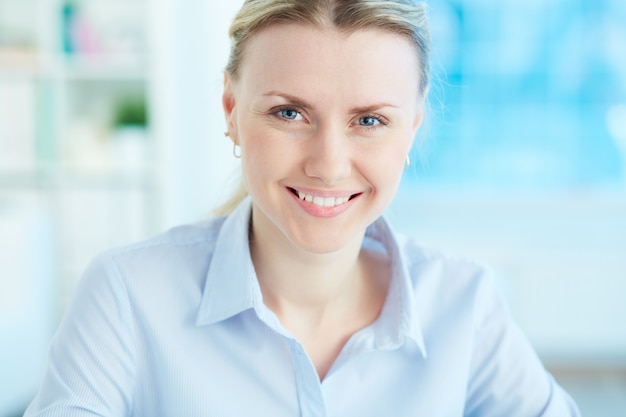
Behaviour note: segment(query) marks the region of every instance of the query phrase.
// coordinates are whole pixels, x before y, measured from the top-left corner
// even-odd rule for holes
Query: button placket
[[[301,417],[327,417],[326,407],[319,378],[314,366],[303,347],[298,341],[291,339],[289,342],[292,357],[301,413]]]

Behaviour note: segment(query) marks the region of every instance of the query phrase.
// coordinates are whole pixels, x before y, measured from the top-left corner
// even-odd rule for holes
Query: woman
[[[428,86],[428,30],[423,6],[409,1],[247,0],[231,26],[232,50],[225,76],[223,106],[235,156],[240,157],[246,194],[231,214],[201,224],[177,228],[152,240],[101,255],[89,268],[51,348],[50,362],[41,390],[25,415],[180,416],[509,416],[576,416],[576,406],[545,370],[511,319],[485,270],[471,262],[441,255],[395,235],[381,215],[395,194],[414,137],[422,121]]]

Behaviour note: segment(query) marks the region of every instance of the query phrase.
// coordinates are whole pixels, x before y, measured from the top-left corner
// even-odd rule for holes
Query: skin
[[[419,94],[419,63],[415,48],[404,37],[379,30],[361,30],[348,34],[329,28],[317,28],[295,24],[270,26],[255,35],[247,45],[238,80],[226,74],[223,104],[231,138],[241,146],[243,179],[253,202],[251,244],[251,254],[266,304],[304,346],[323,380],[349,336],[376,320],[383,305],[390,273],[387,258],[361,249],[365,229],[383,213],[395,194],[402,174],[404,162],[423,117],[424,97]],[[327,208],[299,199],[299,192],[320,198],[340,197],[339,206]]]

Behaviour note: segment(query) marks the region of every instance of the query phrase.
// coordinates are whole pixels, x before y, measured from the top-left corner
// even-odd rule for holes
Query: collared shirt
[[[385,303],[378,320],[351,336],[322,382],[301,343],[283,327],[275,314],[265,306],[249,251],[248,236],[251,202],[247,198],[232,215],[201,224],[176,228],[154,239],[100,255],[87,270],[51,346],[49,362],[41,388],[24,416],[91,416],[324,417],[393,417],[414,416],[443,417],[478,416],[484,417],[579,416],[575,404],[544,369],[527,340],[512,321],[486,269],[468,260],[447,256],[422,248],[411,240],[396,236],[382,217],[368,228],[363,244],[370,250],[384,251],[391,261],[392,274]]]

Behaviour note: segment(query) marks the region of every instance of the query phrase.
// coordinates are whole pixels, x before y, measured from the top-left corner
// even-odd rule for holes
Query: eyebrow
[[[379,103],[370,105],[367,106],[351,108],[350,113],[356,114],[373,112],[379,110],[383,108],[391,107],[392,108],[399,108],[399,106],[388,103]]]
[[[268,97],[281,97],[288,101],[289,103],[302,108],[314,109],[314,106],[299,98],[295,96],[288,94],[276,91],[270,91],[262,95]]]
[[[289,103],[299,107],[304,108],[315,110],[315,107],[304,100],[298,97],[288,94],[277,91],[270,91],[263,94],[263,96],[270,97],[281,97],[288,101]],[[371,112],[387,107],[396,108],[400,107],[397,105],[385,102],[351,108],[350,111],[351,114],[367,113]]]

